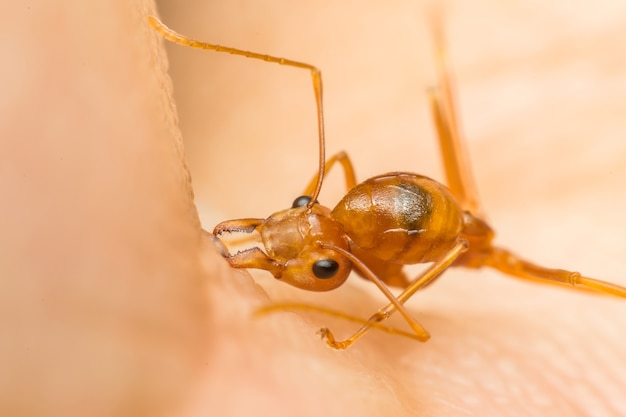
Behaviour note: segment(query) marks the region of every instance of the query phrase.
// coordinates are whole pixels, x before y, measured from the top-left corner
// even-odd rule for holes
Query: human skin
[[[4,352],[2,396],[22,399],[14,409],[30,415],[70,415],[58,404],[76,404],[75,415],[152,415],[156,409],[178,415],[449,415],[617,415],[624,414],[626,302],[520,282],[491,271],[453,270],[406,305],[433,336],[426,344],[373,331],[346,352],[327,348],[315,333],[323,324],[346,336],[355,326],[329,317],[285,312],[254,319],[254,309],[274,301],[301,301],[366,317],[387,302],[377,291],[354,276],[340,290],[319,294],[292,289],[262,274],[256,277],[229,268],[208,240],[201,242],[190,191],[160,65],[151,56],[157,36],[146,31],[143,6],[129,11],[127,2],[107,6],[30,3],[30,9],[15,9],[11,36],[42,63],[30,71],[7,72],[5,92],[17,80],[40,81],[17,96],[4,95],[3,146],[2,196],[7,196],[3,230],[3,339],[15,348]],[[619,41],[626,32],[617,21],[618,2],[595,2],[594,12],[558,2],[537,19],[519,3],[475,2],[469,7],[452,3],[446,8],[448,44],[459,91],[462,115],[480,192],[501,244],[548,266],[567,267],[624,285],[623,225],[626,148],[622,140],[626,70]],[[164,21],[181,32],[198,38],[313,62],[324,70],[329,154],[344,149],[353,157],[359,178],[393,170],[411,170],[441,179],[424,90],[434,79],[423,10],[382,9],[318,2],[309,9],[273,2],[271,6],[186,3],[160,6]],[[175,94],[196,200],[205,230],[224,219],[264,216],[288,206],[314,173],[317,159],[313,100],[308,74],[296,70],[176,47],[169,48]],[[334,173],[327,181],[321,202],[331,207],[341,193],[341,176]],[[91,86],[80,99],[54,86]],[[39,68],[61,68],[54,79],[40,78]],[[90,366],[100,362],[106,356],[107,379]],[[43,163],[60,148],[64,163]],[[47,29],[50,22],[70,22],[64,31]],[[60,115],[43,109],[53,108],[70,121],[49,127]],[[40,305],[39,293],[58,302]],[[51,277],[61,290],[49,292]],[[72,306],[59,314],[54,305]]]
[[[172,134],[175,125],[157,54],[157,40],[145,25],[145,15],[151,10],[145,2],[34,2],[5,4],[2,16],[2,55],[0,144],[0,192],[2,196],[0,290],[0,416],[143,416],[179,410],[208,357],[208,312],[200,254],[201,236],[179,144]]]

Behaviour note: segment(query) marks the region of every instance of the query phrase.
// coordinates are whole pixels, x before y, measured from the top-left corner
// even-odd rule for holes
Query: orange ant
[[[461,139],[440,35],[436,32],[438,86],[428,92],[444,163],[447,187],[429,177],[407,172],[394,172],[374,177],[357,184],[352,164],[346,153],[341,152],[325,161],[325,148],[322,94],[322,78],[320,70],[310,64],[192,40],[169,29],[154,17],[149,17],[149,24],[166,39],[183,46],[223,52],[309,70],[312,77],[316,103],[319,141],[319,169],[301,196],[296,199],[290,208],[274,213],[266,219],[254,218],[229,220],[216,225],[213,235],[225,258],[233,268],[254,268],[266,270],[279,280],[308,291],[329,291],[345,283],[353,267],[361,276],[371,280],[391,302],[366,321],[325,309],[301,305],[288,306],[321,311],[362,323],[362,327],[344,341],[337,341],[329,329],[322,329],[321,334],[329,346],[338,349],[346,349],[373,327],[390,332],[408,334],[379,324],[397,310],[415,332],[409,336],[421,341],[429,340],[430,335],[410,314],[403,305],[412,295],[432,282],[451,266],[460,266],[469,268],[492,267],[508,275],[528,280],[567,286],[626,298],[626,288],[566,270],[545,268],[519,258],[507,250],[493,245],[494,232],[483,218],[468,160]],[[348,192],[332,210],[317,202],[325,174],[336,164],[341,164]],[[258,233],[264,248],[255,247],[231,255],[218,237],[226,232]],[[403,272],[403,266],[418,263],[432,264],[412,281]],[[395,297],[388,289],[388,284],[405,289]],[[269,307],[269,310],[287,308],[287,304]]]

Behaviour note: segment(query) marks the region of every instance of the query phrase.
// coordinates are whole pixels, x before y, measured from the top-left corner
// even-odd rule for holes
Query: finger
[[[144,23],[145,3],[90,2],[88,6],[66,1],[53,4],[37,2],[10,4],[2,24],[12,47],[3,50],[1,140],[2,249],[0,304],[1,346],[0,415],[69,416],[151,415],[180,406],[206,354],[206,311],[198,257],[200,239],[183,162],[171,134],[174,127],[166,95],[158,77],[156,39]]]

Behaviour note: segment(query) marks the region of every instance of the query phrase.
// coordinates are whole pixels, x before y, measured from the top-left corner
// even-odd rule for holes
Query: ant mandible
[[[428,92],[444,163],[447,187],[429,177],[407,172],[394,172],[374,177],[357,184],[352,164],[346,153],[341,152],[326,161],[322,97],[322,78],[320,70],[310,64],[253,52],[196,41],[175,32],[150,15],[148,22],[164,38],[180,45],[243,56],[307,70],[311,73],[316,101],[319,148],[319,169],[301,196],[294,201],[291,208],[274,213],[266,219],[250,218],[225,221],[215,226],[213,234],[225,258],[233,268],[254,268],[266,270],[279,280],[308,291],[329,291],[345,283],[352,269],[375,284],[391,302],[365,321],[320,308],[301,305],[297,307],[323,311],[364,323],[360,329],[343,341],[337,341],[330,330],[322,328],[321,333],[329,346],[338,349],[346,349],[373,327],[397,333],[404,333],[378,324],[397,310],[413,330],[411,337],[426,342],[431,335],[407,312],[404,304],[411,296],[437,278],[449,267],[456,266],[471,268],[490,267],[514,277],[598,292],[626,298],[626,288],[566,270],[545,268],[519,258],[507,250],[493,245],[494,232],[484,219],[466,154],[460,135],[440,32],[434,31],[439,85]],[[332,210],[317,202],[325,174],[336,164],[341,164],[348,192]],[[231,255],[217,236],[232,232],[258,233],[264,248],[254,247]],[[412,281],[403,272],[403,266],[418,263],[432,263]],[[405,289],[395,297],[388,289],[388,284]]]

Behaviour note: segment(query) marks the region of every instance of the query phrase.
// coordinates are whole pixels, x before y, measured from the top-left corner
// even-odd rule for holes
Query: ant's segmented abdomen
[[[404,264],[412,264],[437,260],[453,247],[463,226],[462,212],[451,193],[446,187],[430,178],[410,173],[395,172],[370,178],[349,191],[330,214],[342,224],[346,233],[353,243],[381,260]]]

